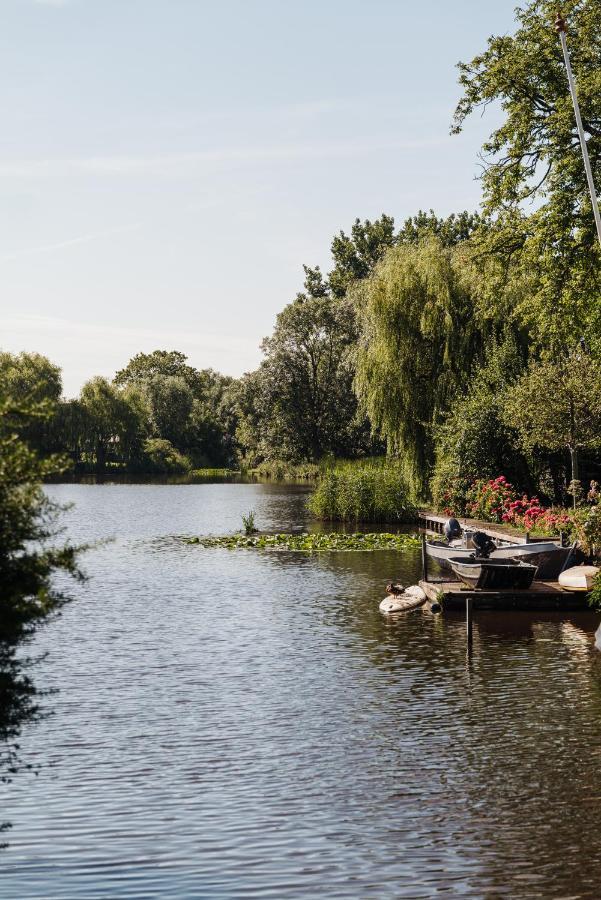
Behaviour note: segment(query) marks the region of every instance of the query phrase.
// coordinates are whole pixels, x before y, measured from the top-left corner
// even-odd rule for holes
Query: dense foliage
[[[363,335],[358,348],[356,387],[362,408],[377,432],[386,438],[390,452],[407,460],[417,489],[422,490],[433,457],[432,426],[448,407],[462,380],[478,358],[482,336],[473,315],[473,308],[462,277],[460,258],[453,249],[444,247],[438,238],[432,236],[412,245],[400,245],[389,252],[371,276],[356,288],[355,296]]]
[[[502,106],[502,121],[483,146],[483,169],[484,212],[495,221],[479,235],[480,252],[492,254],[501,265],[490,266],[483,293],[496,305],[500,289],[515,294],[515,283],[521,279],[527,285],[510,312],[532,325],[532,338],[537,346],[557,348],[572,342],[582,333],[599,342],[601,260],[559,39],[552,26],[559,7],[555,0],[532,0],[516,12],[517,26],[515,34],[490,37],[486,50],[459,66],[463,94],[455,114],[455,130],[460,130],[466,118],[492,104]],[[598,177],[601,166],[601,11],[598,0],[566,0],[560,5],[568,24],[570,49],[593,171]]]
[[[36,625],[61,608],[68,599],[54,582],[53,575],[60,570],[74,577],[81,577],[77,565],[78,548],[69,544],[57,543],[59,507],[47,498],[41,487],[42,479],[64,470],[64,462],[55,456],[43,459],[19,437],[19,430],[48,415],[48,407],[43,404],[32,405],[3,395],[0,399],[0,585],[0,645],[12,645],[30,634]]]
[[[415,521],[417,511],[410,498],[410,494],[406,479],[399,464],[347,464],[328,468],[321,477],[314,492],[309,500],[309,509],[316,518],[329,521],[356,522],[403,523]]]

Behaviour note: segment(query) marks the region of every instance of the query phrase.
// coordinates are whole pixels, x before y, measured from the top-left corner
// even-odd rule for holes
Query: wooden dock
[[[457,580],[453,581],[437,578],[431,579],[428,574],[428,558],[426,552],[425,535],[422,533],[422,580],[418,583],[426,595],[428,605],[436,604],[444,610],[465,610],[468,618],[474,610],[530,610],[534,611],[573,610],[588,610],[587,597],[585,592],[572,593],[563,590],[558,582],[536,581],[528,590],[478,590],[467,587]],[[508,526],[493,524],[477,520],[461,518],[460,525],[484,532],[492,539],[508,543],[523,544],[534,540],[529,534],[520,533]],[[425,530],[442,534],[448,517],[425,510],[419,512],[420,523]],[[562,542],[562,538],[552,538],[544,537],[544,541],[555,540]]]
[[[541,611],[562,610],[589,610],[586,592],[571,593],[563,590],[557,582],[534,582],[529,590],[496,590],[492,591],[469,589],[459,582],[437,581],[428,581],[420,580],[419,585],[425,593],[429,603],[439,603],[443,610],[465,610],[469,600],[472,610],[537,610]]]
[[[495,540],[518,544],[529,543],[534,539],[532,535],[516,531],[512,527],[478,520],[461,517],[459,521],[462,526],[481,531],[485,533]],[[420,525],[429,531],[439,534],[444,533],[444,526],[449,517],[426,510],[420,510],[418,514]],[[545,537],[538,540],[553,541],[562,541],[561,537]]]

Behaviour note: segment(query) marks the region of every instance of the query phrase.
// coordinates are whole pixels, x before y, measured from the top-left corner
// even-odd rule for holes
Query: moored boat
[[[469,588],[485,590],[520,589],[530,589],[538,568],[528,563],[504,559],[478,559],[473,556],[467,560],[463,557],[450,557],[449,562],[453,571],[462,582]]]
[[[564,590],[571,591],[588,591],[592,589],[594,580],[601,570],[598,567],[589,565],[574,566],[561,572],[558,578],[559,583]]]
[[[506,561],[517,560],[529,563],[538,568],[538,577],[543,580],[555,580],[568,561],[572,551],[572,547],[563,547],[552,541],[541,541],[537,542],[518,544],[508,544],[491,550],[487,558]],[[474,553],[473,548],[452,546],[442,541],[426,541],[426,552],[428,557],[434,559],[444,569],[451,570],[451,558],[468,560]]]

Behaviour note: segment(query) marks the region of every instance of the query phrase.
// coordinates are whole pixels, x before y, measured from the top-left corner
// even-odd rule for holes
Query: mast
[[[595,188],[588,150],[577,97],[576,88],[571,66],[566,36],[567,30],[566,23],[559,10],[555,22],[555,27],[560,37],[569,85],[582,152],[588,186],[591,198],[598,238],[601,246],[601,216]]]

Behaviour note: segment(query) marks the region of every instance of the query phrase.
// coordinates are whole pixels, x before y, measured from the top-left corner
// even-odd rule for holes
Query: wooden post
[[[427,583],[428,580],[428,567],[426,545],[426,535],[422,533],[422,544],[421,548],[422,558],[422,580]]]
[[[528,532],[526,532],[525,539],[525,543],[528,544],[530,543],[530,533]]]
[[[466,633],[467,643],[468,649],[471,649],[472,643],[472,634],[473,630],[472,621],[472,608],[473,598],[469,595],[466,599]]]

